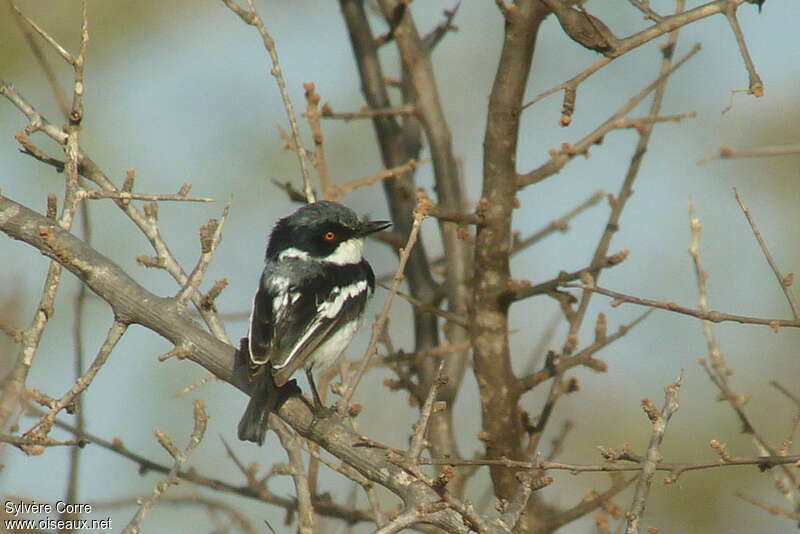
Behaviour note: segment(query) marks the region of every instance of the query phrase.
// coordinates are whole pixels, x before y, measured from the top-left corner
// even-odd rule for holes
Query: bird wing
[[[276,384],[284,384],[295,371],[306,364],[309,357],[344,326],[353,321],[358,320],[366,304],[368,296],[366,281],[361,281],[353,284],[321,293],[313,290],[304,290],[288,313],[287,322],[300,328],[287,328],[285,335],[279,335],[282,348],[277,351],[276,358],[271,360]],[[315,317],[310,322],[302,320],[308,317]]]
[[[273,308],[272,301],[278,296],[272,287],[263,285],[263,278],[252,304],[248,337],[250,358],[253,365],[264,365],[269,359],[269,350],[274,334]]]
[[[280,386],[287,382],[293,373],[305,364],[308,357],[343,326],[350,322],[358,319],[366,304],[371,285],[368,280],[361,279],[340,287],[335,287],[325,275],[304,277],[299,281],[293,282],[268,269],[263,274],[259,290],[254,298],[251,316],[249,341],[252,363],[258,365],[271,364],[276,385]]]

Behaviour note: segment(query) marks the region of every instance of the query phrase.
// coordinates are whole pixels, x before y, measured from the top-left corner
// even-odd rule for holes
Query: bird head
[[[388,221],[361,221],[354,211],[337,202],[327,201],[319,201],[301,207],[290,215],[279,220],[273,229],[270,237],[266,256],[268,260],[275,261],[292,258],[327,262],[342,265],[359,263],[362,259],[364,237],[387,228],[392,224]]]

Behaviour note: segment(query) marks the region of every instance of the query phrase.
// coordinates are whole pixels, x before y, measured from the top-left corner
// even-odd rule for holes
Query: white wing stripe
[[[322,323],[322,317],[333,319],[339,314],[346,301],[352,298],[356,298],[367,290],[367,281],[360,281],[338,289],[332,292],[333,300],[325,300],[317,306],[318,317],[311,323],[302,336],[293,347],[289,355],[282,364],[278,365],[273,364],[273,369],[279,369],[283,368],[289,364],[299,350],[317,330]]]
[[[333,300],[327,300],[321,303],[317,307],[317,312],[329,318],[334,318],[341,310],[345,302],[351,298],[355,298],[365,291],[367,287],[367,282],[363,280],[335,290],[330,296],[336,295]]]

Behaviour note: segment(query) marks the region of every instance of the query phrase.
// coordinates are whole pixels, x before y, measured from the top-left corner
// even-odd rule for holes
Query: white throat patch
[[[339,244],[333,253],[324,259],[324,261],[338,265],[345,265],[356,264],[362,261],[363,255],[363,239],[359,238],[352,238]]]
[[[309,254],[306,252],[293,247],[287,249],[280,253],[278,259],[281,260],[288,259],[292,259],[309,260],[310,258]]]

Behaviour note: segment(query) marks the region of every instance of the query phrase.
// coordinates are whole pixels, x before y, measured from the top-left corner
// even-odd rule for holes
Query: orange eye
[[[323,236],[324,241],[333,242],[336,238],[336,234],[331,231],[327,231]]]

